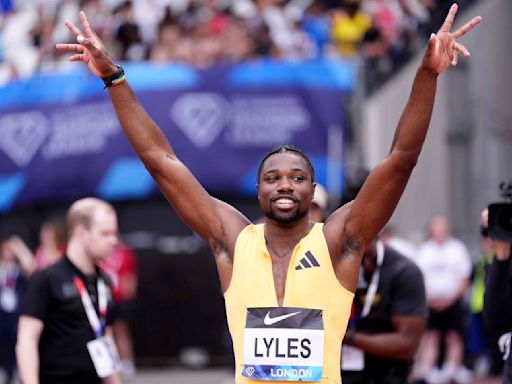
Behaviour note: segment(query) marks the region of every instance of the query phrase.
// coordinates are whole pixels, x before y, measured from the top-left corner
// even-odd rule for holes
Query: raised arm
[[[126,81],[120,81],[117,85],[107,88],[123,130],[137,154],[153,177],[168,200],[188,226],[208,242],[217,256],[229,247],[238,233],[248,222],[242,214],[230,206],[211,197],[199,183],[186,166],[180,161],[163,133],[144,110]],[[109,57],[103,44],[92,29],[84,12],[80,12],[80,17],[83,27],[83,32],[69,21],[65,22],[66,27],[76,35],[78,44],[57,44],[58,50],[74,52],[69,60],[84,62],[95,76],[102,78],[113,75],[118,69]]]
[[[8,241],[8,245],[13,253],[14,253],[20,264],[23,273],[27,278],[34,272],[35,268],[35,261],[33,253],[19,236],[12,236]]]
[[[476,17],[454,32],[450,32],[458,6],[453,4],[444,22],[437,34],[432,34],[422,62],[416,74],[409,99],[397,126],[389,155],[373,169],[349,209],[341,209],[333,214],[326,224],[325,233],[331,248],[331,254],[341,252],[342,256],[337,276],[344,275],[341,279],[346,288],[354,290],[357,282],[357,272],[363,251],[388,221],[395,209],[417,161],[426,136],[433,108],[438,75],[457,62],[460,54],[469,57],[469,51],[455,40],[468,32],[481,21],[481,17]]]

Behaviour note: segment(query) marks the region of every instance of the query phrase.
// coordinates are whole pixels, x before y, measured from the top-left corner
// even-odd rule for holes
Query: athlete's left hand
[[[450,9],[444,23],[436,34],[432,34],[423,60],[422,66],[427,69],[435,73],[439,74],[446,70],[450,65],[455,66],[459,60],[459,56],[469,57],[470,53],[467,48],[456,40],[464,35],[481,22],[482,18],[479,16],[475,17],[454,32],[450,31],[452,27],[458,8],[457,4],[453,4]]]

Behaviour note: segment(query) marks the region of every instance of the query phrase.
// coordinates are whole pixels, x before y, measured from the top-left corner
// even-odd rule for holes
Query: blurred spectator
[[[197,0],[190,0],[184,12],[182,12],[179,18],[179,23],[182,28],[186,34],[192,33],[195,27],[207,21],[208,17],[210,16],[208,10],[200,5]]]
[[[324,1],[320,0],[313,0],[305,12],[303,17],[302,24],[305,32],[314,44],[315,50],[313,56],[316,57],[322,57],[326,52],[327,47],[330,42],[330,17],[326,10],[326,5]]]
[[[149,56],[149,60],[154,63],[164,63],[175,59],[175,48],[179,43],[181,36],[181,30],[177,24],[171,9],[170,7],[166,7],[165,13],[163,18],[158,25],[157,39],[150,50]]]
[[[33,44],[31,31],[37,23],[37,17],[36,8],[27,6],[24,7],[13,5],[12,11],[7,14],[3,24],[2,37],[6,64],[12,68],[11,73],[12,78],[25,77],[31,76],[36,70],[38,59],[38,50]]]
[[[494,259],[489,268],[486,283],[486,287],[483,312],[487,327],[494,340],[498,340],[498,344],[503,356],[505,363],[503,374],[503,384],[512,384],[512,357],[510,353],[511,344],[512,316],[512,273],[511,254],[512,252],[510,240],[506,241],[494,239],[492,241],[492,250],[494,255]],[[484,226],[487,227],[487,217],[484,217]]]
[[[0,366],[5,372],[5,384],[9,384],[13,383],[16,364],[15,352],[16,338],[21,299],[25,288],[26,280],[32,272],[34,268],[34,264],[32,254],[20,238],[14,236],[5,240],[0,243]]]
[[[109,279],[99,267],[100,262],[105,260],[111,253],[117,243],[118,230],[116,210],[109,204],[96,198],[85,198],[76,201],[69,208],[66,221],[69,234],[66,256],[47,268],[34,274],[28,282],[23,301],[19,323],[16,348],[16,356],[21,380],[25,383],[86,384],[101,383],[103,378],[105,383],[120,383],[118,373],[120,364],[114,344],[110,337],[111,308],[113,304]]]
[[[486,329],[483,312],[484,302],[484,295],[486,288],[486,281],[490,265],[493,263],[494,251],[493,240],[488,237],[488,211],[486,207],[481,214],[481,224],[480,228],[481,236],[481,257],[475,264],[473,268],[472,280],[469,303],[471,316],[468,327],[466,347],[468,362],[473,368],[475,375],[482,377],[491,374],[501,374],[503,367],[503,362],[501,353],[498,347],[498,338]]]
[[[257,7],[266,26],[268,27],[270,36],[280,53],[279,57],[285,57],[294,58],[297,56],[296,45],[293,29],[293,21],[286,12],[284,8],[286,2],[280,1],[256,0]]]
[[[76,22],[78,9],[84,9],[94,23],[93,27],[109,49],[115,52],[113,60],[149,60],[160,63],[176,61],[200,67],[210,66],[219,63],[266,57],[288,60],[310,60],[326,55],[352,58],[361,53],[365,63],[365,80],[368,92],[373,91],[405,62],[413,53],[422,48],[431,31],[444,19],[448,3],[438,0],[236,0],[187,0],[176,2],[165,0],[42,0],[18,2],[3,1],[0,11],[0,41],[4,40],[3,63],[0,58],[0,84],[12,79],[31,76],[38,71],[56,71],[68,65],[54,48],[54,43],[74,40],[62,24],[65,19]],[[466,0],[461,5],[471,2]]]
[[[394,0],[365,0],[362,5],[362,8],[366,14],[371,15],[373,23],[388,42],[392,45],[397,45],[404,25],[404,14],[403,9],[398,1]]]
[[[350,169],[346,179],[345,188],[342,195],[342,199],[341,204],[343,205],[355,199],[359,191],[370,173],[368,169],[364,168],[354,168]]]
[[[270,54],[273,47],[268,31],[268,29],[264,29],[261,33],[257,34],[257,39],[252,37],[245,21],[241,18],[233,15],[229,23],[226,28],[225,32],[222,36],[224,50],[224,60],[231,62],[238,62],[253,58],[258,55],[263,55]]]
[[[12,10],[13,6],[13,1],[15,0],[2,0],[0,3],[0,14],[6,14],[10,12]]]
[[[415,244],[402,237],[398,236],[398,233],[393,225],[387,225],[383,230],[380,235],[380,237],[386,246],[391,247],[402,255],[405,256],[414,261],[416,260],[416,252],[417,252]]]
[[[35,253],[36,268],[40,270],[45,268],[57,261],[63,256],[66,246],[67,241],[65,224],[63,219],[59,217],[54,217],[44,221],[40,229],[39,238],[40,244]]]
[[[120,18],[115,36],[116,40],[120,45],[119,59],[125,61],[127,60],[134,61],[144,60],[145,56],[145,52],[142,43],[141,33],[138,25],[134,19],[134,10],[132,1],[124,1],[118,8],[114,10],[114,15]]]
[[[112,253],[101,265],[111,280],[115,305],[114,307],[112,328],[114,337],[118,350],[122,365],[122,374],[128,378],[133,377],[135,373],[135,363],[131,328],[132,320],[134,313],[134,300],[136,297],[138,282],[138,270],[135,256],[132,250],[123,244],[119,243],[115,248]]]
[[[393,62],[390,53],[391,47],[389,42],[381,32],[374,24],[365,33],[361,47],[361,52],[363,59],[364,83],[364,87],[366,94],[370,94],[393,72]]]
[[[372,243],[364,253],[362,261],[362,273],[354,299],[354,309],[344,341],[342,361],[342,384],[406,384],[410,373],[414,357],[425,328],[427,312],[425,289],[422,273],[416,264],[389,247],[385,247],[383,241],[377,240]]]
[[[442,383],[452,380],[458,383],[467,383],[470,379],[470,372],[463,366],[464,338],[467,312],[463,297],[468,287],[471,270],[471,260],[466,247],[461,241],[450,237],[450,229],[447,219],[442,216],[436,216],[429,222],[429,229],[430,239],[421,245],[418,250],[417,262],[422,270],[425,278],[429,316],[428,325],[421,352],[416,376],[424,379],[429,383]],[[441,369],[437,369],[441,341],[445,344],[445,359]]]
[[[326,217],[326,211],[328,204],[328,195],[326,189],[322,185],[317,183],[316,185],[314,194],[312,202],[309,213],[311,220],[317,222],[323,222]]]
[[[342,56],[348,58],[354,57],[358,53],[360,45],[366,33],[372,24],[370,16],[361,9],[361,0],[343,0],[339,9],[334,12],[333,16],[331,33],[334,41],[337,45]]]

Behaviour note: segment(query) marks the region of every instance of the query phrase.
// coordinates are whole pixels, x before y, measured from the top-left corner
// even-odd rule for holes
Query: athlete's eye
[[[267,176],[265,179],[266,182],[274,182],[278,180],[277,176],[273,176],[275,175],[271,176]]]

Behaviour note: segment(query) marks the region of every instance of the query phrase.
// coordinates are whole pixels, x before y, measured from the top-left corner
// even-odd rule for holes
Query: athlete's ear
[[[316,186],[316,183],[313,182],[312,184],[311,199],[312,201],[314,198]]]
[[[259,183],[256,183],[255,188],[256,186],[257,195],[258,200],[260,198],[259,191]]]

